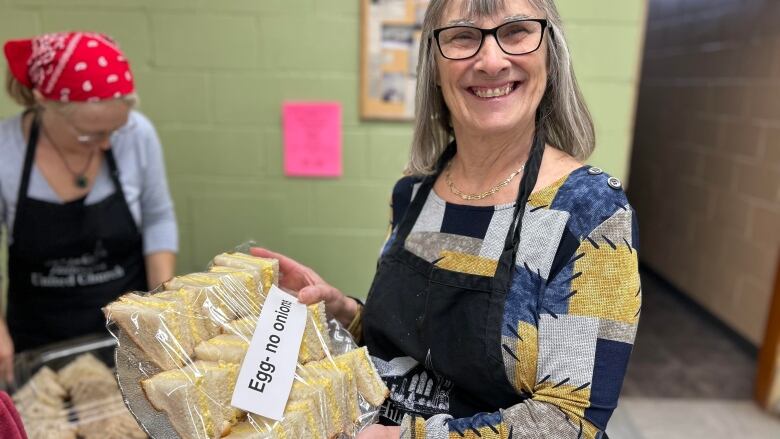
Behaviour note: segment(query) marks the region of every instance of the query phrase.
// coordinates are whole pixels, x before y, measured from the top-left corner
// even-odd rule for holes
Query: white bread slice
[[[379,375],[370,358],[366,347],[362,347],[333,358],[336,363],[342,370],[349,370],[353,371],[357,381],[357,388],[359,393],[373,406],[378,406],[382,404],[389,395],[389,390]]]
[[[217,362],[221,361],[230,363],[241,364],[247,352],[249,344],[240,336],[228,334],[222,334],[201,343],[195,347],[195,357],[200,360]]]
[[[151,296],[142,296],[131,293],[122,296],[117,300],[106,306],[103,310],[107,318],[117,323],[122,330],[130,337],[147,356],[149,360],[164,370],[178,368],[189,361],[193,353],[195,343],[189,323],[191,317],[187,313],[185,304],[179,301],[166,300]]]
[[[163,291],[154,295],[153,297],[164,300],[182,303],[184,315],[181,317],[185,319],[189,330],[195,344],[205,340],[210,339],[219,333],[219,325],[213,321],[207,310],[209,297],[209,291],[213,288],[200,288],[184,287],[180,289],[168,291]]]
[[[318,433],[310,437],[322,437],[326,435],[332,422],[325,389],[316,385],[312,382],[305,382],[298,377],[294,382],[288,402],[285,408],[285,416],[292,412],[300,412],[304,414],[304,419],[303,421],[306,426],[306,430]]]
[[[213,265],[237,268],[252,269],[257,273],[262,281],[263,292],[269,292],[271,285],[278,285],[279,273],[279,265],[278,260],[274,259],[261,258],[238,252],[224,253],[216,256],[213,260]]]
[[[238,271],[230,272],[199,272],[176,277],[165,283],[164,288],[172,290],[187,287],[204,291],[207,295],[207,304],[226,316],[224,319],[219,319],[217,314],[212,320],[219,322],[247,316],[257,316],[264,298],[260,292],[258,284],[250,273]],[[213,310],[209,310],[205,315],[210,316]]]
[[[308,312],[304,333],[298,358],[299,364],[305,364],[325,358],[326,354],[330,349],[330,339],[325,318],[325,311],[324,304],[320,303],[307,306]],[[222,332],[225,334],[230,334],[238,336],[248,343],[252,338],[257,322],[257,318],[245,318],[232,321],[222,326]]]
[[[221,273],[238,274],[238,279],[245,283],[252,291],[257,290],[263,297],[267,291],[263,290],[263,279],[259,272],[254,268],[245,268],[216,265],[211,265],[208,270],[209,273]]]
[[[62,408],[64,400],[67,395],[67,391],[60,384],[56,373],[46,366],[43,366],[28,382],[13,395],[14,403],[19,406],[36,402],[40,402],[47,406],[54,407],[56,411]]]
[[[248,343],[252,338],[255,328],[256,328],[257,318],[243,318],[239,319],[233,320],[222,325],[221,330],[222,334],[228,334],[237,336]]]
[[[299,358],[302,364],[323,359],[327,354],[333,350],[331,340],[329,334],[325,307],[323,302],[307,306],[308,313],[304,337],[301,347]]]
[[[358,401],[358,397],[357,374],[353,367],[352,361],[344,362],[339,363],[330,358],[326,358],[319,361],[310,363],[304,366],[302,376],[316,376],[325,377],[330,376],[333,380],[340,375],[343,382],[343,388],[344,396],[340,399],[344,399],[343,414],[343,427],[342,432],[346,433],[351,436],[354,435],[354,431],[355,423],[361,415],[361,410]]]
[[[140,382],[147,398],[155,409],[165,412],[174,428],[183,439],[210,438],[217,439],[229,433],[231,427],[243,413],[239,410],[232,407],[230,403],[238,371],[238,364],[197,361],[184,368],[166,371]]]
[[[286,410],[282,421],[275,421],[255,414],[249,413],[246,421],[240,422],[231,428],[230,434],[224,438],[228,439],[288,439],[311,438],[323,437],[319,431],[314,432],[310,431],[306,423],[306,414],[300,410]]]
[[[347,388],[348,382],[344,373],[335,367],[327,368],[312,364],[303,367],[303,370],[299,369],[299,374],[305,383],[316,389],[321,389],[325,401],[320,404],[325,413],[320,413],[325,422],[327,437],[333,437],[342,432],[347,431],[352,422],[349,418],[347,403],[349,392]],[[311,395],[290,394],[294,401],[310,398]]]
[[[68,412],[65,407],[64,401],[67,395],[66,390],[59,384],[56,373],[44,366],[18,391],[13,396],[13,400],[23,422],[27,435],[31,439],[47,438],[60,439],[76,439],[76,426],[68,420]]]
[[[230,433],[224,439],[268,439],[275,438],[270,431],[264,428],[259,428],[246,421],[243,421],[230,428]]]
[[[59,382],[68,393],[82,380],[86,378],[115,384],[116,381],[112,372],[106,365],[90,353],[86,353],[79,356],[57,372],[57,377]]]
[[[238,271],[230,272],[208,272],[192,273],[182,276],[175,277],[164,285],[169,286],[176,286],[180,285],[202,290],[207,293],[208,304],[226,316],[228,321],[238,317],[255,316],[260,315],[260,309],[265,297],[261,294],[259,285],[249,273]],[[213,311],[209,310],[206,314],[210,315]]]

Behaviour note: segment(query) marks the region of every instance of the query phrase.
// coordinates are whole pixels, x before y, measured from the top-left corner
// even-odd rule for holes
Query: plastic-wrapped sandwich
[[[108,319],[116,323],[146,354],[149,360],[163,370],[180,367],[190,361],[196,344],[217,334],[217,326],[206,318],[190,305],[190,299],[198,293],[184,289],[172,294],[168,292],[147,296],[132,293],[122,296],[116,301],[108,305],[104,310]]]
[[[309,363],[300,367],[286,406],[284,419],[278,422],[232,408],[230,402],[237,371],[238,364],[197,361],[190,366],[177,370],[163,372],[142,382],[143,390],[154,406],[168,415],[180,436],[185,439],[204,437],[213,438],[226,437],[232,439],[242,438],[313,437],[333,438],[342,433],[355,434],[355,422],[361,414],[358,404],[358,394],[373,405],[380,405],[387,396],[388,390],[371,364],[366,348],[360,348],[339,356]],[[195,409],[198,414],[196,423],[185,414]]]
[[[148,399],[155,408],[165,412],[176,430],[184,438],[219,438],[227,434],[242,412],[230,406],[229,402],[233,391],[239,366],[237,364],[197,361],[184,368],[162,372],[149,379],[142,381],[141,385]],[[193,411],[198,412],[197,416],[192,415]]]
[[[327,319],[324,304],[320,303],[308,306],[309,314],[307,320],[300,352],[299,357],[299,362],[303,364],[321,359],[325,357],[326,353],[332,350],[330,338],[326,336],[328,331]],[[221,331],[225,334],[235,335],[243,340],[248,344],[251,339],[256,327],[256,319],[248,318],[242,318],[227,323],[222,326]]]
[[[324,304],[309,305],[292,389],[280,422],[233,408],[230,403],[240,367],[248,350],[266,295],[272,285],[278,284],[279,266],[276,260],[258,258],[240,253],[225,253],[215,257],[208,272],[179,276],[164,284],[162,290],[151,294],[127,294],[105,308],[105,313],[137,347],[142,357],[136,369],[144,372],[138,384],[142,396],[153,409],[165,414],[171,427],[182,439],[229,438],[233,439],[308,438],[334,438],[342,434],[353,435],[356,431],[356,423],[361,416],[360,397],[374,406],[381,405],[389,392],[374,368],[365,348],[356,349],[335,357]],[[149,369],[144,360],[155,366]]]
[[[272,285],[278,285],[279,273],[279,265],[278,260],[255,257],[238,252],[231,253],[223,253],[215,257],[212,264],[217,267],[226,267],[239,269],[250,270],[256,274],[261,279],[263,292],[267,292]],[[212,270],[219,272],[225,270],[225,268],[216,268],[212,267]]]
[[[76,439],[76,425],[69,423],[65,402],[67,392],[58,381],[57,373],[44,366],[18,391],[13,396],[14,403],[24,424],[28,437],[32,439]]]
[[[124,403],[113,372],[104,364],[91,354],[83,354],[56,372],[44,365],[13,397],[22,418],[28,437],[34,439],[145,439],[147,436],[127,409]]]
[[[115,378],[113,373],[108,367],[95,357],[89,354],[84,354],[66,366],[57,373],[59,381],[70,395],[70,400],[77,419],[79,420],[77,430],[79,437],[83,439],[146,439],[146,435],[140,428],[125,406]]]

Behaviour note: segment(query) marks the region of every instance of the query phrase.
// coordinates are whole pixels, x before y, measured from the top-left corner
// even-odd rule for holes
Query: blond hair
[[[548,143],[580,160],[586,160],[595,149],[595,133],[593,121],[577,82],[572,65],[570,53],[563,30],[561,17],[553,0],[529,0],[530,4],[543,13],[549,24],[549,32],[546,32],[547,44],[548,81],[546,90],[539,105],[540,124]],[[434,52],[436,45],[431,43],[432,31],[440,25],[447,6],[452,0],[431,0],[425,15],[422,27],[423,41],[420,45],[418,67],[414,134],[410,154],[405,173],[413,175],[427,175],[435,173],[437,163],[447,145],[453,138],[449,112],[441,92],[436,83],[437,69]],[[484,17],[493,15],[506,9],[504,0],[463,0],[462,8],[468,17]]]
[[[6,90],[11,99],[26,109],[32,108],[36,106],[36,101],[32,89],[29,88],[16,79],[9,69],[6,70]]]

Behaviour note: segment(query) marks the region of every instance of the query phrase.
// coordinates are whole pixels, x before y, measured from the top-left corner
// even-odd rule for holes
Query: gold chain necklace
[[[445,181],[451,192],[464,200],[470,201],[471,200],[481,200],[494,194],[504,187],[505,187],[512,181],[514,177],[524,171],[525,164],[521,165],[518,169],[514,171],[505,179],[485,192],[473,194],[463,192],[456,187],[451,179],[450,172],[450,162],[447,166],[445,173]]]
[[[42,132],[58,155],[59,156],[68,172],[72,175],[75,184],[78,188],[83,189],[87,188],[89,184],[89,180],[86,174],[93,160],[95,153],[94,149],[91,150],[86,163],[82,170],[79,172],[73,170],[64,154],[48,133],[45,127],[41,125]]]

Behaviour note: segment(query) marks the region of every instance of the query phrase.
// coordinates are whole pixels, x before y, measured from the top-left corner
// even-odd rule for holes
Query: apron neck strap
[[[527,204],[531,194],[537,182],[545,148],[545,135],[541,125],[538,121],[534,139],[520,184],[514,210],[513,219],[506,237],[503,251],[499,259],[496,271],[493,280],[494,290],[502,290],[507,289],[511,278],[512,269],[514,265],[520,242],[523,219]]]
[[[436,180],[446,165],[454,156],[457,150],[456,142],[454,140],[448,144],[445,150],[437,161],[435,173],[427,176],[423,179],[416,193],[399,224],[395,240],[391,246],[400,248],[413,227],[421,211]]]
[[[27,196],[27,191],[31,174],[32,166],[34,159],[40,132],[40,112],[34,112],[26,147],[25,158],[23,167],[22,178],[19,189],[17,200],[21,200]]]
[[[22,178],[19,187],[17,198],[17,216],[19,210],[23,209],[27,196],[32,169],[40,133],[40,111],[28,110],[23,113],[23,118],[27,113],[34,112],[31,124],[25,155],[22,173]],[[119,170],[111,147],[105,152],[105,156],[109,170],[109,174],[112,182],[126,204],[126,202],[119,178]]]

